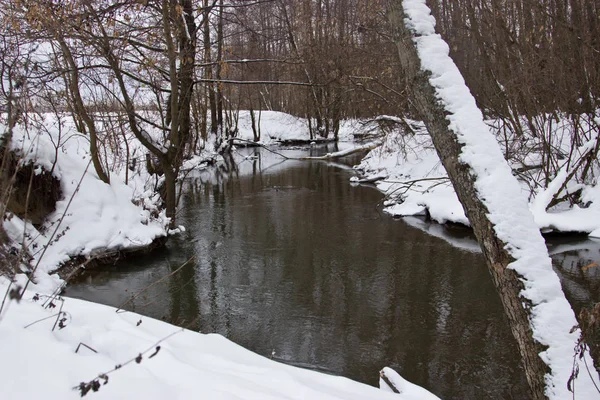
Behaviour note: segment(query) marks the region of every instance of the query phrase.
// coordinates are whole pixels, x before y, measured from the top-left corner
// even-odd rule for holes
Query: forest
[[[21,299],[30,284],[49,291],[54,300],[70,279],[101,253],[118,259],[122,253],[163,246],[169,237],[186,232],[179,222],[186,179],[201,167],[233,170],[238,147],[270,147],[287,141],[307,145],[343,142],[349,138],[366,141],[337,152],[311,157],[287,156],[286,160],[329,160],[363,152],[355,182],[374,184],[383,192],[387,211],[398,216],[419,215],[438,223],[457,223],[473,228],[521,355],[532,398],[558,398],[572,389],[582,367],[556,368],[558,356],[594,360],[597,371],[600,367],[600,304],[582,310],[575,320],[563,294],[540,233],[581,233],[600,238],[600,190],[598,186],[600,139],[600,2],[583,0],[97,0],[0,0],[1,145],[0,204],[5,223],[0,229],[2,244],[0,273],[11,278],[5,298]],[[549,334],[547,303],[556,305],[556,325],[561,324],[560,341]],[[80,386],[81,395],[98,390],[96,378]],[[573,324],[581,334],[572,346]],[[589,264],[583,272],[595,274],[598,269]],[[61,270],[60,283],[52,277],[56,270]],[[586,369],[594,385],[594,367]]]

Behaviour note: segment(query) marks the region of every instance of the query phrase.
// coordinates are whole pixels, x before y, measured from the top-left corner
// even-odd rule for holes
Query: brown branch
[[[389,379],[385,374],[383,370],[381,370],[380,373],[380,377],[393,392],[399,394],[401,393],[396,387]]]

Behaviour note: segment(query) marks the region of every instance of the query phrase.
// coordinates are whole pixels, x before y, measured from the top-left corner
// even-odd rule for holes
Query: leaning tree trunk
[[[399,58],[406,79],[407,87],[412,103],[424,121],[441,160],[452,182],[459,199],[472,226],[485,258],[495,286],[499,294],[513,334],[516,340],[522,358],[526,376],[534,399],[545,399],[545,374],[550,371],[538,354],[545,349],[534,339],[528,312],[523,305],[524,299],[521,295],[524,286],[516,272],[506,267],[515,260],[506,248],[507,244],[498,238],[494,225],[488,217],[489,210],[484,200],[476,188],[477,175],[472,166],[461,161],[462,147],[455,132],[450,128],[447,116],[450,112],[439,99],[436,90],[430,81],[430,73],[423,70],[411,28],[406,26],[404,8],[401,0],[393,0],[393,5],[389,17],[393,26]]]

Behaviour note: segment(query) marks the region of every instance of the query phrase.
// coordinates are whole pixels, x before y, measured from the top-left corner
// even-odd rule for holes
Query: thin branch
[[[60,226],[66,216],[70,206],[75,196],[78,192],[80,188],[82,182],[92,162],[91,158],[87,165],[77,185],[75,190],[70,198],[68,203],[66,207],[53,232],[44,248],[43,252],[38,259],[35,266],[28,277],[27,282],[21,293],[20,298],[24,295],[26,290],[42,260],[44,255],[48,248],[51,244],[54,238],[57,233]]]
[[[225,84],[248,85],[281,85],[304,86],[312,87],[319,86],[325,86],[322,84],[317,84],[306,82],[284,81],[243,81],[235,80],[219,79],[211,79],[201,78],[196,80],[195,79],[195,83],[221,83]]]
[[[130,302],[134,300],[147,290],[159,283],[172,276],[179,272],[183,268],[192,261],[196,257],[191,257],[178,268],[162,278],[156,281],[142,289],[129,299],[120,305],[115,311],[116,312],[122,311],[123,307],[130,303]]]

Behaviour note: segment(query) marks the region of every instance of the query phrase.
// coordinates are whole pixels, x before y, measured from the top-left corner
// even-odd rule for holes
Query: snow
[[[431,73],[430,82],[434,87],[438,97],[448,112],[449,128],[454,131],[463,147],[460,161],[470,166],[476,177],[476,188],[489,212],[489,217],[499,238],[507,245],[507,249],[515,260],[509,266],[521,276],[525,288],[521,295],[532,302],[530,323],[536,340],[549,347],[539,355],[552,371],[546,375],[546,395],[551,399],[573,398],[567,387],[573,364],[574,349],[579,335],[578,331],[571,333],[571,328],[577,324],[574,314],[563,293],[558,276],[554,272],[544,241],[529,209],[527,199],[500,151],[495,139],[490,133],[476,104],[457,67],[449,56],[448,46],[441,37],[435,33],[435,22],[424,0],[403,0],[407,26],[415,33],[414,39],[423,69]],[[587,399],[598,398],[599,394],[595,388],[590,376],[582,372],[576,380],[576,398]],[[588,365],[592,365],[589,355],[585,354]],[[596,373],[594,379],[599,380]]]
[[[428,215],[438,223],[454,222],[469,225],[468,220],[451,184],[447,180],[447,174],[440,161],[423,122],[406,119],[414,134],[397,130],[387,135],[382,146],[370,152],[356,168],[363,177],[357,181],[377,180],[377,188],[396,201],[390,201],[384,211],[397,216]],[[554,194],[560,187],[571,171],[567,169],[566,160],[557,175],[545,189],[538,189],[530,199],[530,208],[537,226],[542,231],[580,232],[600,235],[600,187],[596,185],[580,185],[570,181],[565,187],[569,193],[582,189],[581,201],[589,206],[585,208],[574,206],[567,208],[560,206],[545,210]],[[585,144],[573,150],[577,160],[585,155],[590,146],[597,138],[593,136]],[[573,128],[564,117],[558,125],[560,129],[552,136],[558,136],[561,131],[569,131]],[[527,155],[528,161],[523,160],[526,165],[539,164],[539,154],[531,152]],[[488,121],[486,125],[488,131],[496,135],[496,121]],[[568,154],[570,150],[570,141],[565,134],[562,151]],[[530,182],[520,181],[523,191],[528,194]],[[541,184],[544,177],[539,177],[533,185]],[[516,168],[523,165],[519,162],[512,167]]]
[[[361,163],[357,168],[369,179],[381,177],[386,178],[376,182],[377,187],[383,192],[392,197],[400,196],[402,201],[398,203],[392,203],[384,210],[388,213],[399,216],[428,215],[437,223],[454,222],[470,225],[468,220],[434,148],[431,139],[422,122],[406,119],[414,133],[404,132],[396,135],[392,134],[387,135],[382,146],[372,151]]]
[[[437,397],[415,397],[414,393],[429,393],[405,381],[406,394],[396,395],[345,378],[332,376],[281,364],[248,351],[219,335],[194,332],[133,313],[116,313],[114,308],[65,297],[62,311],[66,313],[66,327],[52,330],[56,317],[33,323],[56,314],[61,306],[61,300],[55,300],[56,308],[50,309],[42,307],[45,297],[33,302],[34,291],[28,291],[21,303],[9,302],[0,321],[0,352],[2,359],[0,366],[0,385],[3,399],[73,399],[80,398],[75,387],[113,369],[118,363],[124,366],[109,375],[108,383],[101,386],[97,393],[88,393],[87,397],[98,399],[190,399],[194,398],[219,399],[383,399],[437,399]],[[123,364],[149,348],[139,363]],[[161,348],[154,358],[148,358],[158,344]],[[0,281],[0,291],[6,292],[6,281]],[[93,349],[82,346],[75,352],[80,343]]]
[[[260,125],[260,132],[261,138],[259,144],[268,145],[287,140],[303,140],[307,142],[311,142],[308,120],[304,118],[295,117],[286,113],[274,111],[254,111],[256,123]],[[239,112],[237,128],[238,128],[237,138],[249,141],[254,141],[250,111],[243,110]],[[360,129],[360,121],[354,120],[346,120],[340,122],[340,129],[338,135],[341,140],[346,140],[355,132]]]
[[[386,366],[381,372],[394,386],[399,393],[401,395],[407,399],[422,400],[439,400],[439,398],[420,386],[414,385],[402,377],[392,369]],[[379,383],[381,389],[393,393],[393,391],[385,381],[381,377]]]
[[[101,251],[113,251],[140,248],[148,245],[155,239],[167,234],[168,221],[163,212],[158,212],[157,204],[158,196],[148,188],[148,177],[139,171],[130,174],[128,184],[123,181],[122,170],[111,173],[111,185],[106,184],[99,179],[90,162],[88,139],[76,132],[70,120],[60,120],[45,114],[41,122],[46,130],[32,130],[19,124],[15,129],[12,144],[14,150],[23,155],[21,163],[34,163],[48,171],[53,171],[53,176],[60,180],[62,199],[56,203],[56,210],[48,217],[39,231],[29,223],[15,216],[4,221],[4,228],[13,242],[26,244],[32,258],[31,265],[36,266],[35,280],[48,283],[47,290],[52,291],[56,278],[44,279],[63,263],[76,256],[92,257]]]

